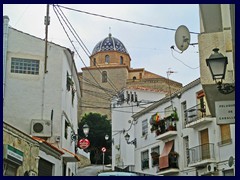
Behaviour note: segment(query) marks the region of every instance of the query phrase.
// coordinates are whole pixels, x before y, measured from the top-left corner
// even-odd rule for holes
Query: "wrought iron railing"
[[[197,105],[190,108],[184,111],[186,119],[185,117],[185,124],[187,124],[197,120],[206,116],[206,109],[205,104],[199,103],[201,104],[197,104]]]
[[[204,160],[211,159],[215,159],[214,146],[214,144],[212,143],[209,143],[205,144],[191,148],[189,150],[190,161],[189,164],[191,164],[203,161]]]

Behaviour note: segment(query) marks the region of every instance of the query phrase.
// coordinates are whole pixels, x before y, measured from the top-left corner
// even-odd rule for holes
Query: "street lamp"
[[[128,133],[124,136],[127,143],[128,144],[133,144],[136,148],[137,141],[136,143],[136,138],[133,140],[129,142],[130,136]]]
[[[214,48],[213,51],[214,53],[210,55],[211,56],[207,59],[206,60],[207,66],[209,67],[213,80],[215,80],[216,84],[218,85],[217,87],[220,93],[225,94],[227,94],[232,93],[235,89],[236,88],[232,85],[228,84],[222,84],[222,80],[225,78],[226,68],[226,67],[228,63],[228,58],[223,56],[222,54],[218,52],[219,50],[218,48]],[[220,81],[217,81],[218,80]]]
[[[105,136],[105,140],[108,141],[109,137],[110,136],[106,134]],[[114,139],[111,140],[111,141],[114,146]]]
[[[86,124],[84,124],[83,127],[83,131],[86,137],[88,136],[89,130],[90,129],[88,125]]]

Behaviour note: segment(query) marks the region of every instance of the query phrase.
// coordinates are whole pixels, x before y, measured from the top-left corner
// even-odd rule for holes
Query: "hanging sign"
[[[78,143],[78,147],[82,149],[85,149],[89,147],[90,143],[91,142],[87,139],[85,138],[81,139],[80,139]]]

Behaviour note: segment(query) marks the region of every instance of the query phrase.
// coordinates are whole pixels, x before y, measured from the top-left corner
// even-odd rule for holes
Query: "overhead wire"
[[[55,7],[54,5],[53,8],[53,9],[63,29],[69,40],[76,52],[80,60],[81,60],[85,67],[87,67],[85,63],[78,52],[75,46],[71,40],[71,39],[64,26],[62,23],[62,22],[59,17],[59,15],[61,16],[61,14],[58,14],[60,12],[56,12],[58,11]],[[101,86],[90,71],[88,67],[87,70],[94,80],[99,86],[100,88]],[[112,96],[107,92],[105,93],[109,94],[109,98],[110,97]],[[66,23],[64,20],[64,19],[62,20]]]
[[[76,9],[60,5],[57,6],[59,6],[66,9],[78,12],[83,13],[90,15],[96,16],[109,19],[115,20],[123,22],[135,24],[145,26],[156,28],[167,30],[175,31],[178,29],[171,28],[160,26],[154,25],[143,23],[138,22],[134,21],[127,20],[113,17],[102,15],[94,13],[89,12]],[[197,35],[200,33],[190,31],[191,34],[197,34]]]
[[[59,10],[59,12],[60,10],[62,14],[66,20],[69,24],[68,28],[70,26],[73,30],[76,35],[76,37],[74,34],[74,36],[77,40],[77,41],[80,45],[82,49],[83,49],[86,54],[90,59],[91,62],[93,60],[90,58],[91,54],[87,47],[85,45],[77,33],[74,29],[70,22],[69,22],[67,18],[64,14],[60,7],[58,6],[60,5],[54,5],[52,6],[57,6]],[[108,75],[107,77],[108,81],[107,81],[116,93],[117,94],[119,93],[118,90],[114,84],[109,77]],[[102,74],[102,72],[99,67],[97,63],[96,62],[96,66],[97,70],[101,73],[99,74]],[[80,42],[79,42],[77,38],[79,38],[80,40]],[[84,64],[87,69],[88,67]],[[72,33],[72,34],[74,33],[70,30]],[[81,45],[82,44],[84,45]]]

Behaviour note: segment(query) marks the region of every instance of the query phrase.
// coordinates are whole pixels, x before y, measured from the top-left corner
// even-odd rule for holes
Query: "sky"
[[[167,71],[174,71],[175,73],[170,74],[169,78],[185,85],[200,77],[198,45],[190,45],[184,52],[179,53],[175,43],[175,31],[179,26],[183,25],[187,27],[190,32],[196,32],[190,34],[190,44],[198,42],[198,38],[196,33],[200,32],[199,12],[199,8],[198,4],[73,4],[65,4],[61,6],[73,8],[79,10],[120,19],[141,23],[162,27],[165,28],[157,28],[130,23],[100,17],[61,8],[64,14],[81,39],[91,54],[97,43],[107,37],[110,32],[114,37],[120,40],[125,46],[131,58],[131,68],[144,68],[149,71],[167,78]],[[46,14],[46,4],[3,4],[3,15],[7,15],[10,20],[9,24],[13,28],[43,39],[45,38],[45,32],[44,17]],[[70,37],[76,49],[74,49],[62,27],[53,9],[53,5],[50,5],[50,23],[48,31],[48,40],[52,42],[68,48],[79,53],[81,60],[76,54],[75,59],[77,69],[80,73],[82,67],[89,66],[90,61],[88,56],[74,38]],[[170,49],[173,45],[175,50]],[[170,28],[175,30],[166,30]]]

